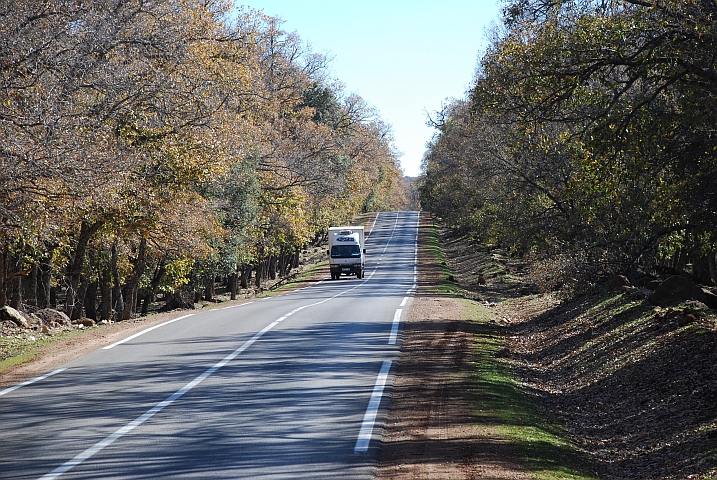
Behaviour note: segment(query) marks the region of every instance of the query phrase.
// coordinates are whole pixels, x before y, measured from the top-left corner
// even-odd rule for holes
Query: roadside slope
[[[693,300],[668,308],[656,308],[638,296],[597,287],[575,299],[537,293],[528,278],[528,266],[498,250],[481,247],[426,222],[422,228],[419,294],[409,310],[379,473],[380,479],[438,478],[625,479],[717,479],[717,313]]]
[[[501,435],[496,426],[479,418],[480,413],[476,407],[482,400],[474,377],[478,354],[475,348],[476,324],[467,320],[467,304],[454,294],[441,292],[446,270],[443,259],[436,256],[435,232],[428,219],[424,215],[419,235],[419,289],[408,314],[402,335],[403,343],[384,436],[377,479],[405,480],[421,478],[440,479],[480,478],[503,479],[523,479],[528,477],[519,465],[517,452]]]

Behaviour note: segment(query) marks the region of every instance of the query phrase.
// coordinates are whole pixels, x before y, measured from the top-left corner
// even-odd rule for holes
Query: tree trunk
[[[141,316],[146,316],[148,313],[149,307],[153,300],[155,295],[151,292],[147,292],[144,296],[143,299],[141,311]]]
[[[277,266],[277,258],[275,255],[271,255],[268,260],[267,271],[268,279],[272,280],[276,280]]]
[[[15,276],[10,282],[11,289],[9,306],[17,310],[21,310],[22,297],[21,292],[21,276]]]
[[[126,290],[127,293],[124,311],[123,320],[127,320],[131,318],[132,314],[136,313],[136,309],[138,298],[138,288],[139,282],[146,269],[146,252],[147,240],[142,238],[139,243],[137,255],[135,259],[131,260],[134,267],[134,273],[127,279]]]
[[[84,299],[84,303],[85,313],[87,317],[97,321],[97,299],[98,283],[100,283],[96,280],[87,285],[86,291]]]
[[[708,266],[711,279],[713,284],[717,284],[717,251],[711,250],[708,255]]]
[[[287,275],[288,271],[289,263],[289,255],[283,252],[279,257],[278,262],[278,266],[279,278],[283,278]]]
[[[215,292],[214,281],[214,276],[212,275],[205,278],[204,287],[204,299],[207,301],[213,301]]]
[[[237,272],[233,272],[233,273],[229,275],[229,281],[230,299],[232,300],[236,300],[237,296],[238,284],[238,274]]]
[[[22,297],[21,292],[22,262],[23,253],[21,252],[16,255],[10,255],[10,265],[12,265],[12,270],[9,276],[9,285],[10,289],[9,294],[9,306],[17,310],[21,310]]]
[[[250,266],[242,266],[240,270],[240,287],[243,289],[247,289],[249,285],[249,282],[252,269]]]
[[[49,308],[52,304],[51,297],[52,285],[51,287],[52,273],[52,264],[56,245],[46,242],[45,241],[46,253],[40,257],[39,264],[39,270],[37,291],[37,305],[41,308]]]
[[[709,270],[708,258],[709,257],[693,253],[694,257],[692,264],[692,274],[701,282],[699,283],[709,284],[711,280]]]
[[[77,320],[83,317],[83,309],[87,292],[88,286],[87,279],[85,275],[81,275],[81,282],[77,290],[77,307],[73,309],[71,320]]]
[[[295,269],[299,267],[300,263],[300,251],[298,250],[296,250],[293,255],[292,268],[294,268]]]
[[[124,302],[121,320],[129,320],[132,315],[132,305],[134,293],[134,288],[125,284],[122,287],[122,295]]]
[[[0,307],[6,306],[7,302],[6,290],[7,286],[7,260],[9,249],[7,242],[5,242],[2,247],[2,249],[0,252]]]
[[[77,289],[80,282],[86,249],[90,239],[101,227],[103,222],[98,220],[91,224],[85,221],[82,221],[81,227],[73,257],[68,268],[68,286],[66,290],[65,305],[65,313],[71,318],[73,318],[73,310],[76,308],[82,308],[81,304],[77,305]]]
[[[255,269],[256,271],[255,286],[258,288],[262,287],[261,286],[261,281],[263,274],[263,261],[259,260],[261,261],[258,261]]]
[[[112,315],[112,294],[111,271],[110,266],[105,266],[102,271],[100,278],[101,302],[101,307],[100,320],[110,320]]]
[[[114,281],[113,298],[115,304],[116,320],[119,321],[124,318],[124,303],[118,267],[118,263],[117,240],[115,240],[112,245],[111,256],[111,267]]]
[[[157,264],[152,277],[150,284],[144,292],[141,311],[141,316],[146,316],[148,313],[150,305],[155,300],[157,288],[158,288],[166,271],[165,260],[161,259]]]
[[[38,284],[39,262],[34,260],[29,275],[23,276],[21,283],[22,283],[22,296],[26,305],[37,306],[37,290]]]

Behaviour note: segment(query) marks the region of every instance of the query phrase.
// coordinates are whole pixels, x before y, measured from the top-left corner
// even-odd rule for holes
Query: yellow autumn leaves
[[[310,51],[296,34],[284,33],[279,20],[225,1],[174,0],[155,2],[128,0],[82,3],[72,2],[5,1],[8,13],[0,27],[0,133],[5,141],[0,148],[0,245],[5,253],[0,278],[0,304],[12,301],[14,273],[36,263],[51,245],[68,245],[64,250],[50,249],[54,255],[53,281],[75,292],[98,280],[118,282],[175,264],[201,259],[204,271],[191,273],[194,277],[236,274],[263,261],[268,256],[295,252],[332,223],[342,222],[366,208],[389,209],[405,205],[397,160],[391,145],[389,131],[366,103],[345,93],[327,77],[326,59]],[[105,279],[102,275],[111,245],[118,250],[118,263],[136,267],[115,268],[121,278]],[[75,261],[82,224],[97,226],[88,242],[87,261]],[[65,282],[69,264],[82,267]],[[136,260],[143,239],[143,261]],[[323,88],[323,97],[308,94]]]

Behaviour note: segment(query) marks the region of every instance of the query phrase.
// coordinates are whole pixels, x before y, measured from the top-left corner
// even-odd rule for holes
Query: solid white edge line
[[[224,309],[230,309],[246,305],[253,303],[251,300],[250,302],[246,302],[241,304],[233,305],[221,308]]]
[[[389,339],[389,345],[395,345],[396,343],[398,331],[399,326],[402,312],[402,309],[397,309],[394,316],[392,327]]]
[[[45,379],[56,374],[66,370],[66,368],[60,368],[38,377],[29,380],[19,384],[0,391],[0,396],[5,395],[15,390],[29,385]],[[101,348],[104,349],[109,349],[128,341],[152,330],[160,327],[188,317],[195,314],[188,314],[157,325],[144,330],[113,344]],[[224,309],[229,309],[249,304],[253,302],[249,302],[241,304],[222,308]],[[209,311],[217,310],[215,308]]]
[[[26,381],[14,386],[5,389],[0,392],[0,397],[22,387],[27,386],[34,383],[42,380],[66,370],[66,368],[60,368],[45,374]]]
[[[399,217],[397,213],[393,229],[384,249],[382,253],[385,254],[388,248],[395,233],[397,226]]]
[[[124,339],[102,348],[104,350],[110,349],[140,336],[153,330],[180,320],[195,315],[193,314],[188,314],[154,326],[141,331]]]
[[[151,331],[155,329],[189,317],[195,315],[191,313],[162,323],[146,329],[124,339],[102,348],[104,350],[110,349],[116,346],[120,345]],[[253,303],[252,301],[244,303],[220,308],[215,308],[207,311],[207,312],[222,309],[229,309],[238,307],[246,305]]]
[[[369,237],[372,233],[376,223],[380,214],[380,212],[377,212],[372,225],[368,233],[367,237]]]
[[[369,446],[376,418],[383,394],[384,389],[390,369],[392,360],[384,360],[381,368],[376,380],[374,388],[366,410],[362,424],[353,453],[363,453],[367,451]]]

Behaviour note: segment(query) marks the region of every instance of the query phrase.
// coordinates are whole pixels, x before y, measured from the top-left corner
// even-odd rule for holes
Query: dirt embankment
[[[475,325],[465,320],[463,300],[452,296],[433,294],[434,288],[444,280],[441,266],[428,248],[429,227],[425,223],[420,231],[419,264],[419,289],[408,313],[402,336],[402,347],[383,442],[377,479],[405,480],[422,479],[467,479],[482,478],[514,480],[528,478],[518,462],[518,454],[498,433],[495,426],[481,421],[478,417],[476,406],[482,401],[472,378],[476,357],[474,346]]]
[[[598,287],[590,294],[568,301],[549,294],[536,294],[521,262],[500,253],[470,245],[465,239],[442,232],[440,242],[455,279],[464,290],[464,296],[480,302],[489,302],[496,319],[496,333],[506,346],[503,354],[522,392],[547,420],[565,432],[589,467],[588,475],[603,479],[717,479],[717,312],[688,303],[669,308],[656,308],[639,297]],[[419,294],[408,316],[391,413],[385,438],[380,478],[524,478],[518,452],[493,436],[492,429],[472,413],[479,402],[470,382],[472,326],[462,319],[461,304],[454,298]],[[427,286],[441,280],[440,267],[423,258],[421,280]]]

